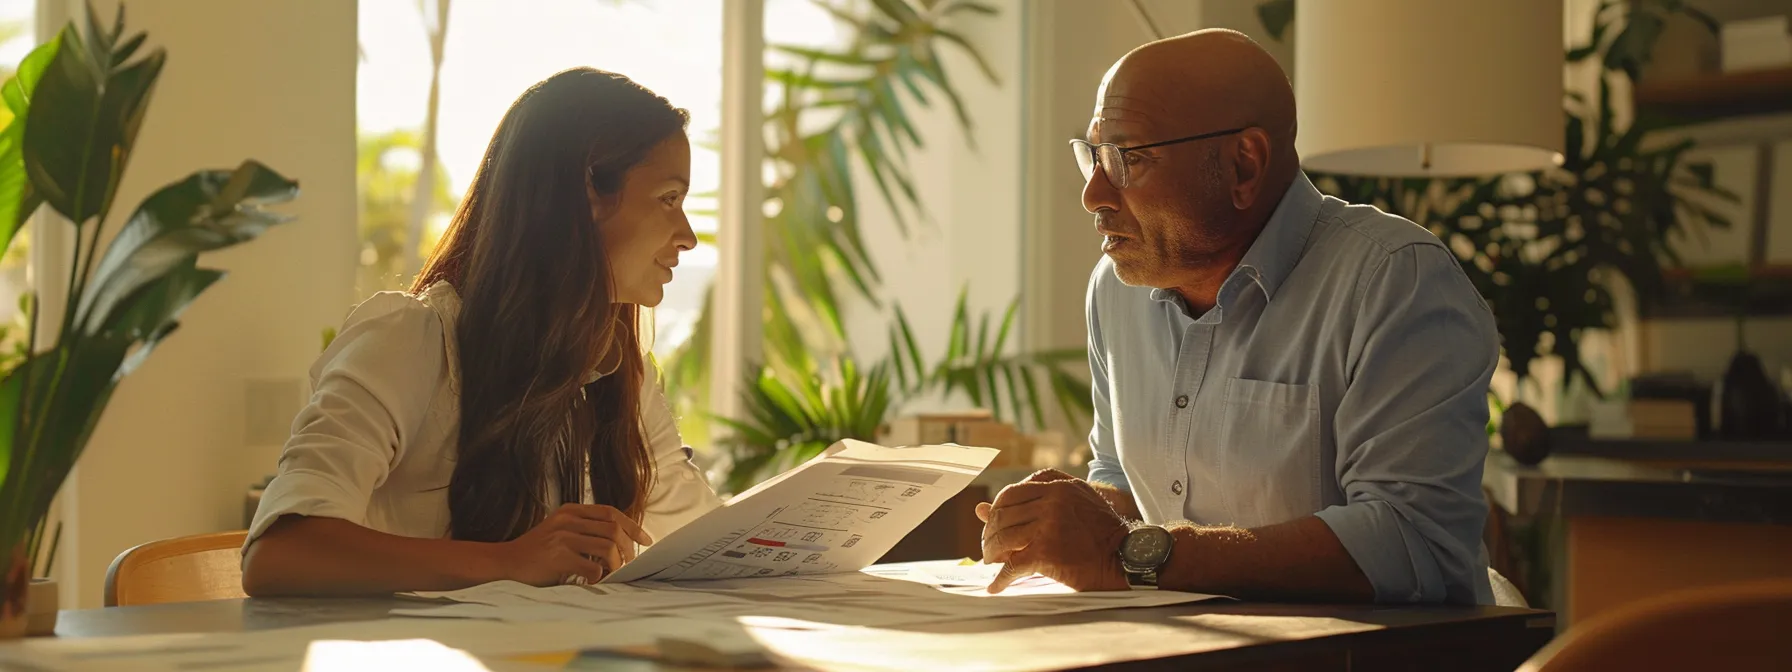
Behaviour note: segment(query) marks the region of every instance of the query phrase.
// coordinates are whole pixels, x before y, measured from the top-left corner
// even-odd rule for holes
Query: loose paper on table
[[[1163,606],[1206,600],[1217,596],[1169,591],[1143,590],[1080,593],[1039,574],[1024,578],[999,595],[988,594],[985,588],[1001,566],[940,561],[875,566],[855,572],[724,580],[673,582],[648,581],[625,585],[567,586],[543,589],[513,584],[490,584],[428,596],[462,603],[447,606],[397,609],[391,615],[451,618],[481,618],[523,623],[558,619],[602,622],[641,617],[670,617],[741,622],[785,628],[876,627],[986,619],[1007,616],[1035,616],[1121,608]],[[534,596],[523,605],[514,601],[532,591]]]
[[[1211,599],[1216,596],[1150,590],[1080,593],[1042,576],[1025,577],[998,596],[985,592],[1000,566],[948,561],[869,566],[986,468],[997,450],[957,446],[893,448],[846,440],[808,463],[758,485],[656,543],[600,584],[540,588],[513,582],[495,582],[456,591],[407,595],[459,603],[395,609],[394,616],[412,617],[253,632],[34,641],[0,647],[0,662],[35,669],[297,669],[311,649],[322,660],[387,650],[351,644],[310,647],[313,642],[389,642],[452,659],[458,650],[480,657],[686,643],[723,656],[756,655],[766,640],[797,649],[852,647],[850,642],[893,638],[918,650],[964,645],[959,636],[870,630],[875,627],[1176,604]],[[1026,636],[1002,640],[1024,651]],[[1016,659],[1013,669],[1026,669],[1040,661]]]
[[[444,608],[410,608],[393,611],[393,615],[533,622],[565,617],[594,622],[641,616],[670,616],[716,620],[741,620],[802,626],[882,626],[1172,604],[1210,599],[1214,596],[1155,591],[1080,594],[1043,576],[1024,577],[993,601],[985,589],[1001,566],[946,561],[868,567],[986,468],[997,450],[953,445],[892,448],[848,440],[806,463],[745,492],[661,540],[597,585],[536,588],[512,582],[498,582],[456,591],[409,594],[413,596],[468,603]]]

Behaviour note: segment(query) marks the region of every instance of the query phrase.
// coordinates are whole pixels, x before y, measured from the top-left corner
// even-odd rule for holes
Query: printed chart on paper
[[[618,572],[603,579],[607,583],[647,580],[674,581],[800,575],[858,571],[874,562],[985,469],[998,451],[987,448],[955,446],[886,447],[846,440],[821,456],[733,498],[724,507],[705,515],[652,546]]]

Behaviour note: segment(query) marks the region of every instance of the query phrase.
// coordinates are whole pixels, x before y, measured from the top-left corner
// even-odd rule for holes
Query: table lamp
[[[1457,177],[1540,170],[1561,163],[1564,139],[1563,81],[1564,53],[1562,0],[1308,0],[1299,3],[1295,16],[1294,85],[1299,108],[1297,146],[1308,171],[1394,177]]]

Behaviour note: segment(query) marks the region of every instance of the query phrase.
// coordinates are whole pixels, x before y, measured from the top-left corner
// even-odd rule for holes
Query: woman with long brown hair
[[[446,234],[409,292],[378,293],[357,307],[312,370],[314,396],[298,418],[248,533],[243,586],[250,595],[359,594],[451,589],[506,579],[537,585],[597,580],[633,558],[638,548],[720,504],[690,459],[645,353],[638,312],[658,304],[680,254],[697,244],[682,207],[689,186],[690,152],[686,112],[623,76],[582,67],[557,74],[524,92],[505,115]]]

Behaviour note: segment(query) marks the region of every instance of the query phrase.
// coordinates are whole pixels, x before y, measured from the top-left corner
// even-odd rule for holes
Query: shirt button
[[[1177,480],[1172,483],[1171,489],[1173,494],[1180,495],[1183,491],[1183,487],[1181,481]]]
[[[1189,400],[1186,395],[1181,395],[1176,398],[1174,403],[1179,408],[1185,408],[1188,406]]]

